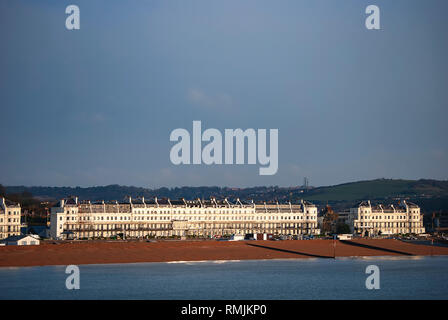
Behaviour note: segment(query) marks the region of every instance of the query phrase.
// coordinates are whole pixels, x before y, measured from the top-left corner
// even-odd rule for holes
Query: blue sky
[[[448,105],[448,29],[446,25],[447,2],[442,0],[350,1],[245,0],[69,1],[4,1],[0,1],[0,34],[2,41],[0,56],[0,92],[1,124],[0,183],[7,185],[85,186],[115,184],[155,187],[214,185],[227,186],[278,185],[284,186],[301,185],[305,176],[316,186],[383,177],[412,179],[425,178],[448,179],[447,109]],[[258,165],[176,166],[170,163],[169,153],[173,143],[169,141],[170,132],[178,127],[192,131],[192,120],[201,120],[204,128],[279,128],[279,170],[275,176],[259,176]],[[381,30],[370,31],[365,28],[365,7],[374,3],[381,8]],[[77,4],[81,12],[81,30],[71,31],[65,29],[65,6]]]

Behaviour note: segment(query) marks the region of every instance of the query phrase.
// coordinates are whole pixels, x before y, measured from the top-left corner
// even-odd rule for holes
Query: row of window
[[[365,210],[360,210],[360,213],[365,213],[367,214],[372,213],[376,213],[375,211]],[[412,214],[415,213],[419,213],[419,211],[417,210],[411,210],[408,212]],[[398,211],[397,213],[405,213],[407,212],[402,212]],[[380,213],[384,213],[382,212],[377,212]]]
[[[132,230],[136,230],[135,226],[128,224],[123,224],[125,225],[119,224],[116,225],[108,224],[103,225],[99,224],[101,225],[96,225],[94,229],[92,230],[113,230],[118,228],[123,229]],[[157,229],[157,228],[162,229],[169,229],[171,228],[171,224],[150,224],[145,226],[148,228],[152,228]],[[67,230],[75,230],[79,228],[79,225],[68,225],[64,228]],[[61,226],[60,224],[59,229],[63,230],[63,228],[62,224]]]
[[[401,222],[390,222],[376,223],[372,223],[360,222],[359,225],[361,227],[380,227],[378,228],[385,227],[410,227],[420,227],[423,225],[420,223],[409,223],[409,226],[407,223]]]
[[[20,215],[20,211],[7,211],[6,213],[4,212],[2,213],[1,211],[0,214],[6,214],[7,212],[7,215]]]
[[[220,210],[200,211],[176,210],[172,210],[174,211],[168,210],[137,210],[132,213],[137,214],[258,214],[268,213],[266,211],[262,211],[256,212],[252,210]],[[288,211],[269,211],[269,213],[295,213]],[[75,210],[69,210],[65,212],[68,214],[78,214]],[[305,214],[316,214],[317,211],[306,210]],[[131,213],[126,211],[127,212],[115,212],[118,213]],[[80,213],[86,213],[85,211]]]
[[[225,220],[247,220],[245,221],[257,220],[261,221],[266,220],[300,220],[304,219],[309,220],[316,220],[317,216],[282,216],[278,217],[272,216],[260,216],[256,217],[246,216],[241,217],[235,216],[228,216],[196,217],[174,216],[172,219],[177,220],[183,220],[183,219],[203,221],[210,220],[216,221]],[[80,221],[91,221],[89,220],[98,221],[130,221],[132,217],[126,216],[119,216],[121,217],[113,216],[105,216],[94,217],[82,216],[79,217]],[[147,220],[171,220],[171,218],[172,217],[164,216],[157,217],[153,216],[146,216],[146,221]],[[76,221],[78,217],[73,216],[69,216],[65,218],[68,221]],[[144,221],[145,217],[139,216],[133,218],[136,221]],[[64,221],[64,217],[60,216],[60,221]]]
[[[317,226],[312,223],[297,224],[293,223],[274,224],[268,223],[261,226],[253,226],[250,224],[221,224],[213,225],[214,229],[227,228],[233,229],[250,228],[313,228]],[[139,230],[134,225],[126,224],[103,224],[105,225],[100,224],[95,226],[94,230],[113,230],[120,229],[135,230]],[[171,224],[146,224],[139,227],[158,229],[156,228],[165,229],[170,229],[172,228]],[[77,230],[79,227],[79,225],[74,225],[70,224],[65,227],[66,230]],[[192,224],[191,227],[201,229],[209,227],[202,224]],[[63,229],[63,225],[59,225],[59,229]]]
[[[361,215],[360,218],[362,220],[381,220],[385,219],[392,220],[400,220],[407,219],[407,217],[405,216],[367,216]],[[416,216],[409,217],[414,220],[418,220],[419,219],[419,215],[414,215]]]
[[[9,226],[1,227],[0,225],[0,232],[18,232],[19,230],[19,226]]]
[[[8,218],[7,221],[9,223],[20,223],[20,218]],[[6,218],[5,220],[2,218],[0,218],[0,222],[1,224],[4,220],[6,223]]]

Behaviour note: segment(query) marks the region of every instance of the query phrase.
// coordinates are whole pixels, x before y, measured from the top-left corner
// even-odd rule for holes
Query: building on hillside
[[[21,235],[17,236],[11,236],[1,241],[5,244],[8,245],[39,245],[40,241],[36,235],[36,237],[29,235]]]
[[[210,237],[235,234],[266,233],[277,235],[298,235],[307,234],[312,235],[320,233],[317,224],[317,207],[313,204],[303,200],[299,203],[266,203],[256,204],[252,202],[235,201],[210,199],[188,201],[184,199],[176,200],[154,198],[150,200],[129,198],[126,202],[101,202],[79,201],[77,197],[73,197],[66,199],[62,199],[55,207],[51,208],[50,235],[53,239],[63,239],[69,236],[76,239],[120,237],[127,238],[186,236]]]
[[[0,200],[0,240],[11,236],[15,236],[20,235],[21,221],[21,207],[20,205],[2,197]]]
[[[398,205],[384,205],[380,204],[372,206],[370,201],[363,201],[356,207],[350,209],[350,213],[347,218],[348,223],[354,233],[364,236],[384,235],[403,234],[421,234],[425,233],[425,229],[423,225],[423,216],[420,212],[420,207],[413,203],[409,202],[403,201]]]

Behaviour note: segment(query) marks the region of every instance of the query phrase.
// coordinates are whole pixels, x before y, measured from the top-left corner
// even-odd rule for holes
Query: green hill
[[[370,199],[373,200],[379,199],[402,198],[409,197],[418,198],[444,197],[448,196],[448,181],[428,180],[405,180],[383,179],[375,179],[377,180],[361,181],[341,184],[333,186],[320,187],[309,190],[304,196],[305,199],[312,201],[350,201]]]
[[[428,180],[410,180],[376,179],[376,180],[352,182],[331,186],[312,188],[305,190],[301,187],[280,187],[276,186],[268,187],[264,186],[245,188],[213,187],[209,186],[199,187],[185,187],[150,189],[137,187],[114,185],[82,188],[78,187],[39,187],[9,186],[4,189],[9,194],[18,194],[26,192],[40,199],[56,200],[71,195],[77,195],[80,199],[99,200],[123,200],[128,194],[134,198],[143,196],[147,198],[156,197],[168,197],[174,199],[182,197],[189,199],[200,198],[207,199],[213,196],[219,198],[242,199],[260,201],[271,201],[276,200],[283,201],[305,199],[318,203],[333,202],[353,202],[361,200],[379,200],[399,198],[418,199],[448,198],[448,181]]]

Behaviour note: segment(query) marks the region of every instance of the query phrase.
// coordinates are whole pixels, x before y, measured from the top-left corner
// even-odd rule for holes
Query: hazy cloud
[[[227,109],[233,106],[233,101],[231,96],[225,93],[211,94],[206,93],[204,90],[196,88],[190,88],[187,93],[187,100],[192,104],[203,108],[210,109]]]

